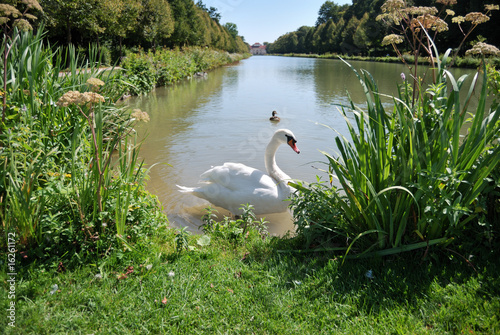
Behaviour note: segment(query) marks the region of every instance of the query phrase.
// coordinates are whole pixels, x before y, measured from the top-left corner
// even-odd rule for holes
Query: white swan
[[[240,208],[244,204],[250,204],[254,206],[254,214],[280,213],[287,210],[288,204],[287,200],[293,191],[287,182],[292,179],[282,171],[276,164],[275,155],[278,147],[285,142],[297,153],[301,153],[296,144],[295,135],[288,129],[280,129],[275,132],[268,145],[265,152],[265,164],[268,174],[240,163],[225,163],[221,166],[215,166],[203,173],[200,177],[200,181],[203,185],[196,187],[186,187],[177,185],[181,192],[186,192],[207,200],[214,205],[224,208],[235,214],[241,214]]]

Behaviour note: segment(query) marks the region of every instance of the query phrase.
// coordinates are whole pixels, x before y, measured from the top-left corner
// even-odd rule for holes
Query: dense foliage
[[[382,6],[386,0],[370,0],[368,1],[355,1],[349,6],[345,5],[341,6],[332,1],[326,1],[321,7],[318,13],[318,18],[315,26],[302,26],[295,31],[284,34],[268,46],[269,53],[314,53],[321,54],[330,53],[378,56],[389,54],[394,54],[390,47],[383,46],[381,42],[385,36],[393,32],[392,28],[376,17],[383,13]],[[461,26],[452,23],[452,16],[447,16],[446,21],[449,25],[449,30],[438,34],[436,41],[439,46],[439,51],[443,52],[449,48],[457,48],[456,41],[461,40],[463,36],[462,29],[468,30],[469,26],[465,24]],[[499,4],[499,0],[459,0],[450,8],[455,12],[455,16],[465,16],[468,12],[485,12],[485,4]],[[500,36],[489,25],[478,26],[469,37],[470,43],[485,42],[495,45],[500,45]],[[413,1],[400,1],[407,6],[437,6],[438,10],[444,8],[443,2],[432,0],[417,0]],[[491,23],[500,21],[500,14],[497,10],[489,13]],[[460,50],[461,54],[471,47],[465,44]]]
[[[73,0],[68,1],[54,0],[40,0],[38,8],[32,8],[31,13],[35,15],[38,19],[31,22],[35,29],[43,26],[47,27],[47,38],[53,43],[59,45],[67,45],[72,44],[83,49],[87,49],[89,44],[97,42],[104,57],[104,61],[108,63],[115,62],[119,56],[124,54],[123,48],[132,48],[141,47],[145,49],[161,47],[207,46],[213,48],[233,52],[248,52],[248,47],[242,37],[237,35],[237,28],[235,24],[232,31],[211,17],[211,11],[204,6],[202,2],[195,4],[193,0]],[[29,2],[17,0],[9,0],[5,3],[18,7],[21,12],[34,1]],[[4,12],[0,8],[0,16],[4,16]]]

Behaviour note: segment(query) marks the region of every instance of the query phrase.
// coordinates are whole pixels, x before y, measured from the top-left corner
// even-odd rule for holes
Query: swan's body
[[[295,145],[296,139],[292,132],[284,128],[276,131],[266,149],[265,158],[265,164],[268,174],[254,168],[238,163],[225,163],[221,166],[213,167],[200,176],[202,185],[195,187],[188,187],[178,186],[181,192],[187,192],[204,199],[215,205],[226,209],[235,214],[241,214],[240,207],[245,204],[250,204],[254,206],[254,214],[260,214],[277,213],[286,211],[288,204],[285,200],[289,198],[293,190],[287,183],[292,179],[278,167],[275,160],[276,151],[281,144],[286,143],[296,152],[301,153]]]
[[[280,120],[280,119],[277,115],[276,117],[277,113],[278,112],[274,111],[272,113],[272,117],[270,117],[270,121],[272,121],[279,122]]]

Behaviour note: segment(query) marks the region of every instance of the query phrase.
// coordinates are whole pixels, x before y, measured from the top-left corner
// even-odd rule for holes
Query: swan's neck
[[[291,178],[286,174],[277,166],[275,158],[276,152],[280,144],[278,141],[272,140],[268,145],[266,149],[265,156],[265,166],[267,171],[269,175],[279,183],[286,185]]]

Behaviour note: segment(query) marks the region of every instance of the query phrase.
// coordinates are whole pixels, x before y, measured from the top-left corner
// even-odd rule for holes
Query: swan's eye
[[[293,144],[294,142],[294,144],[298,142],[291,136],[287,135],[285,135],[287,139],[287,143],[289,143],[291,140]]]

